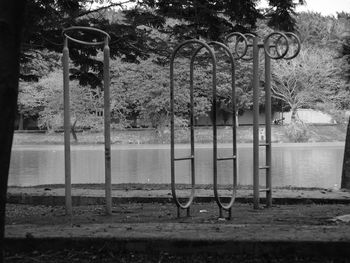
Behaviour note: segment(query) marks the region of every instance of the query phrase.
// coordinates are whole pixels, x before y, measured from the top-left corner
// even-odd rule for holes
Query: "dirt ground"
[[[26,224],[49,225],[72,224],[85,224],[98,223],[103,224],[114,223],[194,223],[198,224],[209,223],[221,225],[224,224],[258,224],[281,225],[287,224],[294,225],[324,225],[335,224],[331,219],[339,215],[350,214],[350,205],[322,205],[318,204],[300,205],[275,205],[271,208],[262,208],[256,211],[251,204],[243,204],[237,203],[233,207],[231,220],[220,220],[218,217],[219,213],[218,208],[215,202],[209,203],[195,203],[191,209],[191,217],[186,217],[184,210],[182,218],[177,218],[176,213],[176,206],[171,203],[136,203],[120,204],[113,207],[113,216],[106,216],[104,206],[78,206],[73,208],[73,217],[66,216],[64,206],[39,206],[15,204],[8,204],[6,214],[6,225],[13,225]]]
[[[176,218],[176,206],[171,203],[136,203],[120,204],[114,207],[112,216],[106,216],[104,206],[75,206],[73,216],[66,216],[64,206],[40,206],[13,204],[8,204],[6,212],[6,238],[35,238],[60,236],[65,237],[85,237],[96,238],[116,236],[127,238],[132,238],[138,236],[150,239],[161,236],[166,240],[174,238],[213,240],[270,240],[323,241],[327,242],[340,241],[350,241],[350,224],[333,219],[338,216],[350,214],[350,205],[334,204],[321,205],[312,203],[305,205],[275,205],[271,208],[255,210],[250,204],[235,204],[232,213],[232,220],[218,219],[218,208],[216,203],[194,203],[191,212],[191,217]],[[36,248],[7,246],[6,252],[6,262],[154,262],[302,262],[350,262],[349,258],[339,257],[335,258],[315,255],[309,256],[289,256],[269,254],[257,257],[253,254],[218,254],[211,252],[191,253],[185,255],[159,251],[155,253],[139,252],[133,252],[113,249],[105,244],[91,245],[83,247],[54,247],[50,249],[37,247]]]

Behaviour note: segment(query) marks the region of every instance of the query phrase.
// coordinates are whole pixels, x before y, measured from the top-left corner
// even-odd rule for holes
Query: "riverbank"
[[[111,144],[165,144],[170,142],[170,134],[168,130],[162,133],[160,133],[153,129],[131,129],[127,130],[111,130]],[[308,135],[307,142],[341,142],[345,141],[346,131],[344,125],[307,125]],[[14,136],[14,145],[39,144],[55,144],[62,145],[64,141],[63,133],[45,133],[25,132],[17,131]],[[104,136],[102,132],[97,133],[91,132],[81,132],[77,134],[78,141],[71,140],[73,144],[104,144]],[[286,135],[287,126],[272,125],[272,141],[276,143],[282,143],[295,142]],[[212,132],[211,128],[205,127],[197,127],[195,130],[195,139],[197,143],[212,143]],[[237,143],[251,143],[253,138],[251,126],[239,126],[237,129]],[[218,127],[218,143],[228,143],[232,142],[232,133],[230,128]],[[176,133],[176,143],[185,143],[189,141],[189,131],[180,131]]]
[[[181,218],[176,217],[176,206],[172,203],[169,189],[163,193],[156,190],[120,191],[118,199],[114,199],[112,216],[106,216],[103,203],[77,204],[73,207],[73,216],[66,216],[63,204],[32,202],[50,196],[62,196],[58,189],[24,188],[9,188],[9,195],[25,196],[26,204],[10,198],[6,213],[6,262],[173,262],[238,262],[242,263],[255,262],[349,262],[350,225],[345,216],[350,214],[350,192],[317,189],[301,190],[275,189],[273,194],[274,202],[272,208],[265,208],[262,204],[260,209],[253,209],[250,190],[238,193],[240,198],[246,198],[246,202],[239,198],[233,206],[231,221],[218,216],[218,206],[212,199],[204,200],[197,199],[191,209],[191,217],[186,217],[184,211]],[[103,199],[103,192],[85,188],[85,193],[73,191],[73,196],[90,196],[92,200]],[[301,202],[287,204],[287,199],[294,196]],[[197,194],[212,198],[212,191],[205,191]],[[144,202],[151,196],[161,198],[157,201]],[[127,198],[133,195],[144,198],[137,201]],[[117,196],[116,189],[112,195]]]

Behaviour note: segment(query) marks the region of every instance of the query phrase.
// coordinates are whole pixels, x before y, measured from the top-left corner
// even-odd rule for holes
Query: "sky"
[[[344,11],[345,12],[350,13],[350,0],[304,0],[306,1],[306,5],[297,7],[296,10],[298,12],[305,11],[316,12],[320,13],[325,16],[330,15],[336,16],[336,13]],[[261,2],[261,6],[264,7],[266,6],[266,2],[267,1],[263,0]]]

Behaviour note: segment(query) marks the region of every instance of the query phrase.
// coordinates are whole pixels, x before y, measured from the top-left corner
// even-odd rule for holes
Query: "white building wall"
[[[330,115],[320,111],[309,109],[298,109],[297,112],[297,119],[298,119],[305,123],[326,124],[335,124],[335,122],[331,116]],[[285,112],[283,113],[284,121],[282,121],[286,124],[291,122],[291,112]],[[280,118],[282,118],[282,113],[280,112],[276,115]]]

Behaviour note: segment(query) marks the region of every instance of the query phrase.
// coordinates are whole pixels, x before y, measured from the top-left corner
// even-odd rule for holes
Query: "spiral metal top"
[[[239,32],[234,32],[232,33],[231,33],[225,37],[225,41],[228,45],[230,39],[234,37],[236,37],[235,50],[234,54],[236,59],[240,59],[241,58],[247,53],[248,45],[248,41],[246,37],[246,36]],[[244,44],[243,52],[238,50],[238,45],[242,40]]]
[[[263,43],[257,45],[264,48],[264,53],[272,59],[284,59],[289,60],[295,58],[299,53],[301,48],[301,44],[299,38],[294,33],[288,32],[284,33],[280,32],[273,32],[263,38]],[[234,36],[236,36],[236,41],[234,53],[236,59],[251,60],[253,59],[252,53],[249,48],[250,48],[254,45],[252,43],[254,38],[259,37],[250,33],[242,34],[238,32],[234,32],[226,36],[226,44],[228,40]],[[244,41],[244,48],[239,50],[238,43]]]

